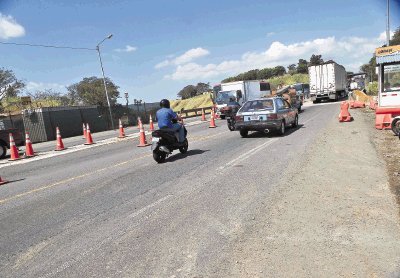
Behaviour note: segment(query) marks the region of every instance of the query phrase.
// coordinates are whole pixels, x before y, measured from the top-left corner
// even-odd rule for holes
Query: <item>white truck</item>
[[[216,112],[217,116],[223,119],[225,118],[224,109],[221,109],[227,106],[232,99],[237,102],[241,105],[245,102],[253,99],[267,96],[271,95],[271,90],[270,85],[268,82],[257,80],[250,80],[248,81],[239,81],[223,83],[220,84],[221,90],[216,93],[215,100],[217,106],[217,110]]]
[[[346,86],[347,82],[347,75],[346,71],[344,67],[332,61],[320,65],[314,66],[310,66],[308,69],[309,73],[310,87],[310,96],[313,103],[318,103],[322,100],[338,100],[339,98],[347,96],[347,90]]]

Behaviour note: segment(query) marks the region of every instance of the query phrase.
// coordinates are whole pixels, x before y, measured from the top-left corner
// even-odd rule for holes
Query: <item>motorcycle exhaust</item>
[[[160,146],[159,148],[161,151],[169,154],[170,152],[170,150],[165,146]]]

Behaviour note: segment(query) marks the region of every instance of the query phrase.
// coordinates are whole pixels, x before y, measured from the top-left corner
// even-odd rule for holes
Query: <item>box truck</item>
[[[346,71],[344,67],[332,61],[330,61],[321,65],[311,66],[308,69],[309,73],[310,87],[310,96],[313,103],[317,103],[323,100],[338,100],[339,98],[347,96],[347,90],[346,86],[347,82],[347,75]]]
[[[215,101],[217,108],[216,114],[222,119],[225,119],[224,109],[232,99],[237,102],[241,105],[246,101],[271,95],[271,90],[270,85],[268,82],[256,80],[250,80],[246,81],[239,81],[223,83],[220,84],[220,91],[216,92]]]

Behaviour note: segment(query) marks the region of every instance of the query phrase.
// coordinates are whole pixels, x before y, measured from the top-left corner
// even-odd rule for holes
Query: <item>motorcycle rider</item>
[[[174,124],[173,120],[179,121],[178,120],[180,119],[176,113],[171,109],[170,108],[170,104],[169,100],[163,98],[160,102],[160,107],[161,107],[156,113],[158,124],[159,129],[165,128],[169,128],[174,130],[174,131],[179,133],[179,143],[180,143],[184,142],[185,138],[185,134],[183,125],[179,123],[175,122]]]

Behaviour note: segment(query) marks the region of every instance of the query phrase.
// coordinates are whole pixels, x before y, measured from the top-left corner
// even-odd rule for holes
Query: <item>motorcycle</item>
[[[241,106],[227,106],[223,108],[226,120],[227,120],[227,124],[228,128],[230,131],[234,131],[235,129],[236,120],[235,119],[236,114],[240,107]]]
[[[153,158],[157,163],[161,163],[165,162],[166,158],[175,150],[179,149],[182,154],[186,153],[188,149],[187,131],[185,127],[183,126],[185,134],[185,140],[181,144],[178,140],[179,136],[175,130],[167,128],[163,128],[152,132],[152,145],[151,149],[153,153]]]

